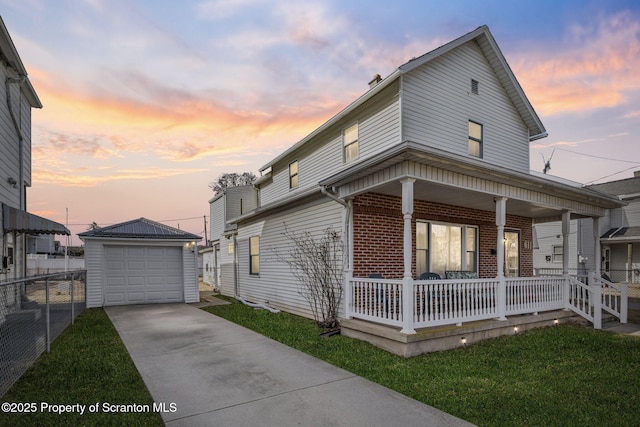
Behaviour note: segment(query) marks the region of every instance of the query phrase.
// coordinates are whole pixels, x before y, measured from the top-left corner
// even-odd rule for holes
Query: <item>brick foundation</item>
[[[402,211],[401,197],[397,197],[374,193],[368,193],[356,197],[353,204],[354,248],[353,268],[355,277],[367,277],[373,273],[382,274],[383,278],[398,279],[403,277],[403,233],[404,227]],[[478,210],[414,199],[414,211],[412,225],[413,258],[412,265],[412,274],[415,278],[415,220],[435,221],[456,224],[477,226],[479,242],[478,262],[479,276],[483,278],[496,277],[496,255],[491,250],[496,248],[497,230],[495,223],[495,212]],[[518,231],[520,235],[520,276],[533,276],[532,222],[531,218],[511,215],[507,214],[505,231]]]

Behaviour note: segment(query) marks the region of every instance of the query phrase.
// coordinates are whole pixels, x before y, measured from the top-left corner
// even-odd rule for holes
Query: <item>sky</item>
[[[640,167],[640,23],[640,1],[487,0],[483,1],[397,0],[390,2],[338,0],[313,1],[251,0],[171,1],[151,0],[0,0],[0,12],[44,108],[32,111],[32,185],[27,194],[28,211],[70,226],[74,246],[82,243],[75,234],[86,230],[91,222],[104,226],[143,217],[204,236],[205,220],[209,216],[210,183],[226,172],[254,172],[344,108],[368,89],[368,83],[377,72],[384,78],[404,63],[483,25],[488,25],[501,50],[550,136],[531,143],[530,169],[541,172],[546,161],[550,160],[550,174],[585,184],[628,178]]]

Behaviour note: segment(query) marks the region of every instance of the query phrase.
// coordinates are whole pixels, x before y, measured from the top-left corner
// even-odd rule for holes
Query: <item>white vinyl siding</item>
[[[468,119],[484,124],[483,147],[483,160],[494,165],[498,165],[525,173],[529,172],[529,152],[528,129],[515,109],[513,104],[475,41],[472,41],[435,59],[403,76],[402,107],[403,139],[416,142],[464,156],[468,156]],[[481,85],[482,89],[478,95],[472,94],[469,84],[470,78],[476,79]]]
[[[215,241],[221,239],[221,237],[225,228],[225,223],[224,206],[225,200],[223,196],[213,201],[210,205],[210,240]]]
[[[267,303],[271,306],[306,317],[312,317],[308,302],[298,293],[298,285],[287,263],[283,262],[280,256],[286,256],[291,243],[283,234],[285,223],[290,231],[297,233],[308,231],[318,236],[330,225],[335,230],[342,232],[342,215],[343,207],[335,202],[316,201],[266,218],[260,239],[261,251],[260,255],[261,263],[259,276],[250,276],[249,271],[249,238],[238,241],[239,269],[239,294],[246,300],[259,303]]]
[[[400,142],[400,128],[398,95],[399,84],[393,84],[378,95],[362,109],[356,111],[351,115],[328,130],[320,134],[277,164],[273,165],[271,181],[262,185],[260,189],[260,198],[261,206],[265,206],[273,202],[313,187],[317,187],[319,181],[326,178],[355,163],[386,149],[390,146]],[[358,120],[358,159],[354,162],[345,163],[343,154],[344,146],[342,136],[343,129]],[[298,187],[294,190],[289,190],[289,175],[288,164],[294,160],[298,160]]]

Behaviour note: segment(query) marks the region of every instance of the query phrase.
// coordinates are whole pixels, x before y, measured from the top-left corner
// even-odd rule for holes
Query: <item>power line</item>
[[[548,148],[552,148],[574,154],[582,155],[582,156],[595,158],[605,160],[622,162],[627,163],[631,163],[636,165],[640,165],[640,162],[627,160],[617,159],[600,156],[585,153],[566,149],[565,148],[557,147],[550,145],[539,143],[537,144],[542,145]]]

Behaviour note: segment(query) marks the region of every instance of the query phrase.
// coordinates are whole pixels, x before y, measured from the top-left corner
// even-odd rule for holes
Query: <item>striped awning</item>
[[[2,203],[2,213],[3,217],[2,221],[4,232],[13,231],[21,233],[40,234],[50,234],[71,235],[70,231],[63,225],[58,223],[10,206]]]

